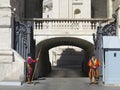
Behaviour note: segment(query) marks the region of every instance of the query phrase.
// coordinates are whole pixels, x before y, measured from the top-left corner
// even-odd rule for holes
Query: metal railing
[[[96,36],[94,35],[96,34],[93,34],[93,38],[95,47],[95,50],[97,48],[96,52],[97,50],[101,50],[104,48],[102,48],[103,42],[102,38],[104,37],[102,36],[116,36],[116,32],[117,28],[116,20],[114,17],[114,21],[109,22],[109,24],[104,25],[103,27],[101,23],[100,23],[97,29]],[[98,51],[98,52],[99,52],[100,51]]]
[[[114,20],[114,21],[108,24],[103,27],[102,28],[102,35],[107,36],[116,36],[116,31],[117,27],[116,24],[116,20]]]

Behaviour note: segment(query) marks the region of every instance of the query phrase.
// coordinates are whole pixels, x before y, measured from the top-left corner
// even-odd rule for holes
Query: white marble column
[[[12,11],[11,11],[12,9],[11,8],[10,1],[13,1],[11,0],[0,0],[0,73],[1,71],[0,76],[0,85],[21,85],[21,81],[22,83],[25,79],[25,63],[23,58],[21,58],[19,54],[16,53],[18,52],[13,51],[11,47],[11,41],[12,43],[11,36],[11,30],[12,32],[11,23],[11,15]],[[11,82],[15,82],[16,83],[11,83]]]
[[[0,0],[0,43],[1,41],[0,46],[0,51],[3,50],[7,50],[11,48],[11,26],[10,28],[11,24],[11,13],[10,0]]]

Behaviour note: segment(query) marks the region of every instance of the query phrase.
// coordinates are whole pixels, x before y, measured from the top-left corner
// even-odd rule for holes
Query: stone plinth
[[[4,84],[6,84],[2,82],[20,82],[20,83],[24,82],[26,77],[26,72],[25,74],[26,71],[25,66],[26,68],[26,64],[24,59],[18,54],[17,53],[16,51],[11,50],[7,51],[2,51],[4,52],[0,51],[0,72],[1,70],[0,77],[0,85]]]

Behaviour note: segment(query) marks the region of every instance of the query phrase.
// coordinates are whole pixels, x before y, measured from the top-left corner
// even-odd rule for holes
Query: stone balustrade
[[[96,30],[98,25],[99,25],[99,22],[106,23],[107,23],[108,19],[55,19],[53,18],[49,19],[51,18],[45,19],[36,18],[32,19],[27,19],[28,21],[32,21],[34,26],[34,30]]]

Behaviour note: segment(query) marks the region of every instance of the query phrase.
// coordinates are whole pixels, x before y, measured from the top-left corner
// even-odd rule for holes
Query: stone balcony
[[[67,35],[72,34],[80,34],[78,35],[84,34],[82,35],[86,34],[89,34],[96,33],[97,27],[98,27],[100,22],[103,24],[101,25],[105,25],[107,24],[109,20],[107,19],[99,19],[101,18],[97,19],[58,19],[50,18],[46,19],[40,18],[36,18],[32,19],[26,19],[27,21],[31,21],[33,25],[34,30],[34,34],[42,34],[40,35],[45,34],[69,34]]]

